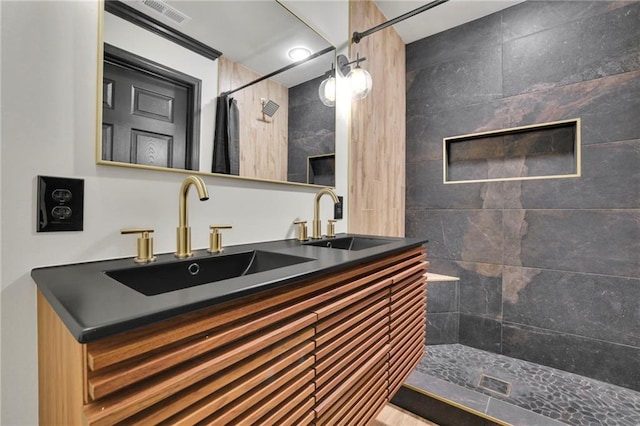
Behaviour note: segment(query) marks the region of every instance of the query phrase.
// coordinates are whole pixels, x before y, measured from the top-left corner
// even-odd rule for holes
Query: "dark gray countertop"
[[[231,246],[226,247],[223,254],[211,254],[204,250],[194,250],[193,260],[214,256],[221,256],[253,250],[260,250],[310,258],[307,262],[272,270],[201,285],[152,296],[144,295],[107,276],[103,271],[134,266],[133,257],[109,260],[39,268],[32,269],[31,275],[38,287],[74,337],[82,344],[93,341],[236,298],[253,294],[287,284],[299,280],[342,269],[396,252],[424,244],[427,240],[416,238],[384,238],[394,240],[388,244],[357,251],[351,251],[303,245],[295,239]],[[157,264],[177,261],[172,253],[158,255]],[[336,237],[350,236],[354,234],[340,234]]]

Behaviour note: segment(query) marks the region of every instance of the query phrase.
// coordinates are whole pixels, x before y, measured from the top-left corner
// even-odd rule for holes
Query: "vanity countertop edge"
[[[193,261],[212,256],[221,256],[253,250],[261,250],[310,258],[307,262],[272,270],[192,287],[153,296],[144,295],[107,276],[104,271],[134,266],[133,257],[33,268],[31,275],[38,288],[72,335],[80,343],[88,343],[150,324],[242,297],[251,295],[298,281],[341,270],[398,252],[417,247],[428,242],[423,238],[380,237],[354,234],[339,234],[335,237],[359,236],[388,239],[394,242],[358,251],[350,251],[305,245],[296,239],[289,239],[231,246],[227,246],[222,254],[212,254],[203,249],[194,251]],[[158,255],[157,263],[167,263],[177,261],[172,252]]]

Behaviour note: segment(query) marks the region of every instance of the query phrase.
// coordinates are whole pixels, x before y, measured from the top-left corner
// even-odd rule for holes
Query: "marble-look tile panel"
[[[429,314],[435,313],[456,312],[459,310],[458,306],[459,296],[458,289],[459,281],[443,281],[441,282],[428,282],[427,295],[428,299],[427,312]]]
[[[501,263],[502,257],[502,212],[495,210],[436,210],[408,209],[406,213],[406,236],[426,236],[429,240],[429,257],[485,263]]]
[[[459,339],[459,314],[456,312],[448,312],[446,313],[427,313],[426,338],[426,345],[432,345],[457,343]]]
[[[614,277],[601,275],[584,274],[505,266],[503,278],[504,321],[583,336],[606,341],[633,346],[640,348],[640,279]]]
[[[498,320],[473,315],[461,314],[459,320],[459,343],[465,345],[495,353],[502,353],[502,322]]]
[[[317,102],[307,103],[296,106],[290,107],[288,116],[289,124],[289,137],[299,138],[322,132],[335,132],[335,110],[324,105],[319,101]],[[278,118],[276,113],[272,119],[275,120]]]
[[[407,73],[407,110],[414,114],[425,115],[491,101],[502,97],[502,72],[501,65],[502,49],[501,45],[484,46],[476,57],[462,57],[446,62],[439,63]]]
[[[502,316],[502,266],[500,265],[469,263],[470,262],[457,262],[461,268],[459,273],[460,281],[460,313],[500,320]]]
[[[320,83],[325,79],[324,75],[311,80],[310,80],[298,85],[289,88],[288,95],[289,93],[289,108],[311,103],[319,103],[323,105],[319,99],[318,90]],[[329,110],[333,110],[333,108],[324,106]]]
[[[465,209],[502,208],[504,195],[502,182],[471,183],[465,184],[444,184],[442,176],[443,165],[441,160],[432,160],[419,163],[406,163],[406,208],[455,209]]]
[[[335,133],[331,131],[321,131],[316,134],[295,138],[290,135],[289,139],[288,160],[288,180],[298,182],[306,182],[307,174],[307,160],[308,156],[323,154],[331,154],[335,152]],[[294,177],[300,177],[296,180]]]
[[[503,43],[508,41],[569,23],[611,11],[629,5],[632,1],[570,1],[550,1],[524,2],[506,9],[502,11],[502,31]]]
[[[549,89],[505,98],[506,110],[509,120],[507,127],[513,127],[576,118],[581,118],[581,139],[583,145],[616,141],[621,141],[637,139],[640,132],[640,121],[637,116],[640,109],[640,97],[636,95],[640,92],[640,71],[635,71]]]
[[[503,214],[504,220],[504,265],[521,266],[544,269],[600,274],[624,277],[640,277],[640,210],[505,210]]]
[[[539,32],[504,43],[503,69],[504,92],[506,96],[536,91],[599,78],[640,69],[640,26],[637,22],[640,18],[640,2],[625,7],[576,21],[570,22]]]
[[[505,182],[504,186],[511,190],[505,190],[504,208],[565,209],[640,209],[640,140],[629,141],[598,144],[584,146],[582,150],[582,173],[579,178],[559,179],[548,179],[514,182]]]
[[[406,71],[412,71],[443,62],[451,61],[460,58],[468,58],[480,55],[480,51],[487,46],[501,44],[501,18],[499,14],[493,14],[468,23],[411,43],[406,46]]]
[[[505,355],[583,375],[609,383],[640,391],[640,348],[606,342],[573,335],[508,323],[504,322],[502,329],[503,340],[501,352]]]
[[[441,259],[430,259],[430,270],[452,276],[459,277],[459,312],[464,313],[498,319],[502,318],[502,265],[497,264],[454,261]]]
[[[508,120],[505,103],[501,100],[465,106],[456,109],[425,114],[420,112],[422,105],[419,101],[407,107],[406,152],[407,162],[417,162],[428,160],[443,159],[443,138],[476,133],[493,130],[497,130],[505,128]],[[423,84],[432,84],[427,81]]]

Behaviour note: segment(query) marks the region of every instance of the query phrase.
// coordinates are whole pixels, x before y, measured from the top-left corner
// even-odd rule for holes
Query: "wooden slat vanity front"
[[[375,417],[419,361],[424,348],[426,256],[421,246],[338,272],[327,274],[207,308],[86,344],[78,343],[67,330],[43,296],[38,290],[38,319],[40,414],[40,425],[193,424],[284,425],[365,425]]]

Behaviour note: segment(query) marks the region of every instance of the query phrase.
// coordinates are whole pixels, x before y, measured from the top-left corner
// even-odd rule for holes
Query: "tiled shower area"
[[[527,1],[497,13],[407,45],[407,157],[406,236],[427,236],[430,271],[460,278],[458,282],[431,282],[428,291],[428,353],[419,373],[468,390],[480,383],[477,373],[471,381],[465,368],[487,362],[485,384],[499,387],[504,372],[519,403],[534,411],[546,409],[544,394],[551,405],[566,401],[562,413],[557,405],[548,415],[571,424],[640,424],[636,418],[620,413],[615,423],[602,404],[638,411],[637,400],[640,382],[640,118],[640,2],[584,1]],[[580,176],[525,180],[478,181],[477,170],[487,170],[484,179],[490,179],[504,157],[524,176],[541,175],[558,164],[545,138],[534,139],[514,150],[507,143],[479,146],[473,154],[475,181],[443,184],[443,138],[571,119],[580,119]],[[490,393],[494,401],[505,401],[495,390],[475,390],[482,394]],[[577,399],[592,407],[586,410],[571,406]]]
[[[536,425],[567,424],[579,426],[597,425],[624,426],[640,425],[640,393],[628,389],[549,367],[457,344],[427,346],[425,356],[408,381],[410,385],[438,393],[445,393],[448,399],[514,424],[531,426]],[[522,410],[511,410],[512,416],[517,413],[516,421],[497,412],[483,411],[491,398],[504,402],[531,412],[531,415]],[[447,386],[443,392],[443,381],[457,386]]]

